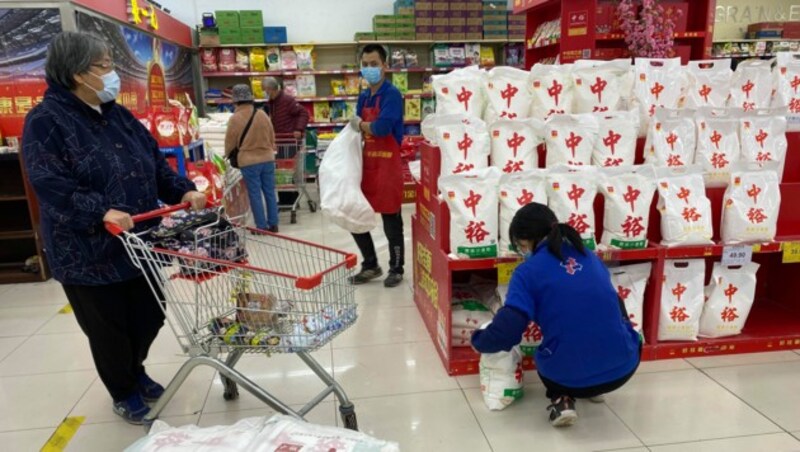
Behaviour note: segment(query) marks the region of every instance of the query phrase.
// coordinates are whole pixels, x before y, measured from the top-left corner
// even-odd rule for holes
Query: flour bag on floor
[[[553,115],[572,113],[573,97],[573,84],[571,75],[572,65],[549,65],[537,63],[531,68],[529,83],[533,97],[531,108],[531,117],[544,120]]]
[[[703,166],[707,186],[724,186],[730,178],[731,164],[740,160],[741,153],[739,136],[738,132],[739,120],[738,116],[729,111],[703,108],[697,111],[696,122],[698,134],[695,162]]]
[[[696,140],[696,127],[692,111],[658,109],[649,127],[644,151],[645,161],[657,167],[679,167],[693,164],[695,160]]]
[[[585,60],[579,60],[573,65],[572,78],[574,89],[574,113],[592,113],[617,111],[620,107],[624,97],[626,97],[631,93],[625,93],[626,87],[630,86],[631,68],[630,60],[597,61]]]
[[[756,109],[770,108],[772,102],[774,79],[771,68],[772,60],[754,60],[741,61],[734,72],[731,89],[731,94],[729,102],[730,107],[743,109],[745,111],[750,111]]]
[[[473,258],[488,258],[497,256],[498,221],[498,195],[497,188],[502,173],[496,168],[490,167],[480,170],[476,170],[469,174],[444,176],[439,178],[439,189],[450,210],[450,252],[460,257]]]
[[[490,152],[490,141],[488,132],[484,122],[477,120],[466,123],[462,121],[436,126],[436,138],[441,154],[441,175],[459,174],[486,168],[488,164],[488,159]]]
[[[762,166],[771,162],[777,162],[778,166],[777,170],[778,178],[782,179],[788,145],[786,136],[787,122],[784,109],[761,109],[752,111],[746,116],[739,118],[739,131],[741,143],[741,157],[744,162],[757,164]]]
[[[489,124],[499,119],[521,120],[529,117],[532,98],[528,84],[529,72],[517,68],[500,66],[491,69],[488,73],[486,88],[488,102],[484,118]]]
[[[479,367],[481,390],[485,403],[490,410],[502,410],[523,396],[523,379],[522,356],[518,347],[514,347],[508,352],[503,351],[495,353],[481,355]]]
[[[636,166],[602,169],[600,173],[599,189],[605,198],[604,228],[601,243],[612,248],[625,249],[639,249],[646,248],[648,244],[647,238],[651,208],[656,189],[655,172],[651,165]]]
[[[701,317],[699,336],[704,337],[721,337],[737,335],[741,333],[748,317],[753,303],[756,289],[756,274],[760,264],[752,262],[742,266],[728,267],[718,262],[714,264],[711,280],[709,297],[705,304]]]
[[[489,131],[491,142],[491,165],[500,169],[505,173],[514,173],[538,168],[538,146],[544,142],[541,136],[543,132],[543,122],[536,120],[530,119],[525,121],[509,120],[498,120],[490,126]]]
[[[749,165],[737,165],[731,175],[730,183],[723,197],[721,228],[721,240],[725,244],[768,242],[774,241],[776,233],[781,200],[781,195],[778,178],[774,165],[761,169],[748,168]]]
[[[635,164],[636,149],[639,127],[639,115],[634,111],[619,111],[617,112],[601,113],[596,115],[598,122],[599,129],[598,139],[596,140],[592,156],[592,164],[597,166],[606,167],[629,166]]]
[[[462,113],[482,118],[485,105],[485,96],[484,91],[487,73],[475,66],[454,70],[447,74],[433,76],[433,87],[436,97],[436,114]]]
[[[652,263],[644,263],[642,264],[627,265],[609,269],[611,276],[612,283],[617,291],[619,297],[624,303],[630,322],[643,339],[643,308],[645,292],[650,276],[652,268]]]
[[[664,278],[662,286],[661,307],[659,319],[658,341],[696,341],[699,329],[700,317],[703,309],[704,299],[705,259],[694,259],[692,260],[667,260],[664,271]]]
[[[547,205],[547,174],[545,170],[536,169],[517,173],[505,174],[500,178],[499,189],[500,211],[500,225],[499,256],[516,256],[516,249],[511,242],[509,235],[510,225],[515,215],[520,208],[532,202]]]
[[[593,167],[571,167],[561,166],[552,169],[548,175],[547,193],[548,205],[554,212],[559,222],[568,224],[577,230],[587,247],[592,250],[596,249],[595,226],[595,217],[594,204],[597,192],[597,169]]]
[[[731,59],[717,59],[715,60],[702,60],[690,61],[686,67],[688,72],[689,84],[686,103],[687,108],[697,109],[703,107],[724,108],[730,95],[733,73],[731,66]]]
[[[705,186],[701,168],[697,166],[678,168],[662,168],[657,170],[657,187],[659,198],[657,207],[661,216],[661,225],[662,245],[670,247],[681,245],[703,245],[712,243],[713,232],[711,204],[706,194]]]
[[[545,122],[544,131],[547,150],[546,155],[546,167],[550,168],[554,166],[563,164],[577,166],[591,165],[592,156],[599,132],[599,124],[596,116],[592,114],[570,115],[555,115]]]
[[[679,102],[684,95],[687,83],[685,72],[681,64],[680,58],[662,59],[635,58],[635,80],[634,91],[641,117],[640,125],[642,131],[646,131],[651,119],[654,115],[657,108],[676,109],[680,107]]]

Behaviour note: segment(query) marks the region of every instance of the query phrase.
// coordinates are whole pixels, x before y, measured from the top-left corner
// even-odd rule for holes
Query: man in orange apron
[[[362,133],[364,138],[363,159],[362,191],[374,210],[381,214],[384,230],[388,240],[390,254],[389,273],[384,282],[384,287],[397,287],[403,280],[404,250],[403,222],[401,213],[403,182],[400,147],[403,137],[403,98],[398,89],[385,80],[387,53],[381,45],[371,44],[362,49],[362,76],[371,86],[362,92],[358,99],[357,115],[350,124]],[[370,232],[362,234],[352,234],[363,256],[362,270],[350,280],[354,284],[363,284],[381,276],[383,272],[379,264]]]

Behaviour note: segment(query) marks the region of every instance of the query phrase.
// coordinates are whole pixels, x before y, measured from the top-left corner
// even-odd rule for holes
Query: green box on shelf
[[[241,43],[246,44],[264,44],[264,38],[263,27],[253,28],[244,28],[244,26],[241,30]]]
[[[392,26],[396,24],[396,16],[392,15],[377,15],[373,17],[373,27],[383,26],[388,25]]]
[[[242,38],[241,33],[239,29],[220,29],[219,39],[221,45],[241,44]]]
[[[415,8],[413,7],[405,7],[395,6],[394,13],[395,11],[395,15],[412,15],[412,17],[415,13]]]
[[[375,41],[377,38],[375,33],[371,32],[357,32],[354,36],[354,40],[357,41]]]
[[[396,34],[397,31],[395,26],[376,26],[373,31],[377,34]]]
[[[221,29],[238,29],[240,26],[240,19],[238,11],[228,10],[218,10],[214,13],[217,26]]]
[[[377,33],[376,36],[376,40],[379,41],[396,40],[397,38],[395,33]]]
[[[239,22],[241,28],[259,28],[263,30],[264,23],[263,18],[263,14],[261,10],[240,10],[239,13]]]
[[[395,17],[395,22],[398,26],[407,25],[414,26],[415,22],[415,16],[413,15],[398,15],[393,17]]]
[[[412,31],[413,32],[409,32],[401,33],[399,32],[395,35],[397,40],[405,40],[409,41],[416,40],[416,33]]]

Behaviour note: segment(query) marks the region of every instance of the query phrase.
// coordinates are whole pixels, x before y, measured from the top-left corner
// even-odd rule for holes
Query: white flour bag
[[[441,155],[441,175],[460,174],[488,167],[488,159],[490,152],[490,144],[489,135],[485,125],[482,121],[475,120],[470,123],[460,122],[436,126],[436,136]]]
[[[771,70],[772,60],[746,60],[739,63],[734,73],[731,90],[731,96],[729,102],[729,107],[740,108],[747,111],[756,109],[769,108],[771,104],[774,87],[774,80]]]
[[[696,341],[699,329],[700,317],[703,309],[704,299],[705,260],[699,259],[681,261],[677,260],[667,260],[664,271],[658,332],[658,341]]]
[[[515,68],[502,66],[490,69],[486,83],[487,105],[484,118],[489,124],[499,119],[521,120],[529,117],[532,99],[528,82],[529,72]]]
[[[537,63],[531,68],[529,83],[533,97],[531,107],[531,117],[544,120],[553,115],[572,113],[573,97],[573,84],[571,76],[572,65],[546,65]]]
[[[612,283],[617,291],[619,297],[624,304],[633,328],[643,337],[643,308],[645,292],[651,272],[652,266],[651,262],[641,264],[627,265],[609,269],[611,276]]]
[[[527,356],[534,357],[536,351],[543,341],[543,334],[540,327],[534,322],[530,322],[523,334],[520,344],[520,350],[523,356]],[[496,291],[497,296],[500,300],[502,305],[504,306],[508,290],[508,285],[498,284]]]
[[[485,403],[490,410],[502,410],[523,396],[523,378],[522,357],[519,347],[514,347],[508,352],[503,351],[496,353],[481,355],[479,367],[481,391]]]
[[[636,76],[634,88],[634,92],[640,110],[642,130],[645,130],[658,107],[673,109],[679,108],[679,102],[683,96],[687,84],[684,69],[681,65],[680,58],[662,59],[635,58],[635,72]]]
[[[605,199],[604,228],[601,243],[610,247],[622,249],[639,249],[646,248],[648,244],[647,238],[651,208],[656,189],[655,174],[653,167],[649,165],[631,167],[607,168],[601,170],[599,188]]]
[[[644,153],[645,161],[657,167],[680,167],[693,164],[695,159],[696,141],[696,127],[692,111],[658,109],[653,120],[649,125]]]
[[[596,61],[585,60],[578,60],[573,66],[572,77],[574,88],[574,113],[585,113],[612,112],[618,110],[625,95],[625,88],[630,86],[631,65],[630,60]]]
[[[709,297],[705,304],[701,317],[699,336],[713,338],[737,335],[741,333],[747,319],[754,300],[756,288],[756,274],[760,264],[751,262],[743,266],[727,267],[718,262],[714,264],[711,280]]]
[[[739,118],[730,111],[707,109],[702,109],[697,111],[696,122],[698,135],[695,162],[703,166],[707,186],[724,186],[730,178],[730,172],[731,164],[740,160],[741,153],[738,129],[739,129]]]
[[[496,168],[489,167],[481,170],[477,170],[469,174],[444,176],[439,178],[439,188],[450,210],[450,252],[462,257],[471,258],[488,258],[497,256],[498,219],[498,198],[497,187],[502,173]]]
[[[635,158],[639,124],[639,115],[634,111],[620,111],[616,112],[602,113],[596,115],[598,121],[599,131],[592,155],[592,164],[603,167],[631,166],[635,164]]]
[[[500,256],[516,256],[516,250],[511,242],[509,235],[509,229],[514,216],[521,207],[534,202],[547,206],[547,178],[545,170],[536,169],[522,172],[505,174],[500,178],[499,189],[500,210],[499,251]]]
[[[547,189],[548,206],[553,210],[559,222],[566,223],[575,228],[588,248],[592,250],[596,249],[595,226],[595,217],[594,204],[597,192],[597,169],[593,167],[572,167],[560,166],[549,171]]]
[[[450,114],[439,114],[435,113],[426,117],[421,124],[421,130],[423,137],[431,143],[437,146],[439,145],[436,129],[440,126],[459,124],[463,124],[480,128],[486,128],[486,123],[479,118],[462,113]]]
[[[725,107],[731,92],[733,73],[731,66],[731,59],[720,59],[716,60],[704,60],[690,61],[687,66],[689,81],[686,106],[694,109],[705,107],[721,108]]]
[[[711,204],[706,194],[702,170],[695,166],[675,169],[665,168],[657,169],[657,187],[659,198],[657,207],[661,216],[661,230],[662,240],[661,244],[669,247],[680,245],[703,245],[712,243],[713,232]]]
[[[543,126],[540,120],[531,120],[522,121],[502,120],[497,121],[490,126],[489,131],[491,142],[491,166],[499,168],[505,173],[512,173],[534,169],[538,167],[538,146],[544,142],[541,136]]]
[[[741,158],[743,162],[761,165],[777,162],[778,166],[777,172],[780,180],[782,177],[788,145],[786,136],[787,122],[784,109],[759,109],[751,112],[746,116],[739,119],[739,130],[741,142]]]
[[[545,140],[547,149],[546,156],[546,167],[550,168],[554,166],[563,164],[577,166],[590,165],[594,148],[598,138],[599,124],[595,114],[582,114],[580,115],[556,115],[547,120],[544,127]]]
[[[462,113],[474,116],[479,118],[483,116],[485,101],[484,91],[486,78],[486,72],[475,66],[454,70],[448,74],[433,76],[433,87],[436,97],[436,114]]]
[[[787,107],[790,115],[795,116],[800,115],[800,52],[777,52],[775,72],[776,86],[776,94],[774,106]]]
[[[778,177],[772,164],[769,169],[748,169],[743,165],[738,165],[731,174],[731,180],[723,198],[721,229],[721,239],[724,244],[733,244],[753,242],[772,242],[775,238],[781,199]]]

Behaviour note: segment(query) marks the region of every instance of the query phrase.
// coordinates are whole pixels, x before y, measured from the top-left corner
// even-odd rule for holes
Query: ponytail
[[[582,254],[585,255],[585,246],[579,234],[574,228],[567,224],[560,223],[553,224],[547,237],[547,244],[549,252],[555,256],[562,262],[564,259],[562,251],[563,244],[565,239],[568,242]]]
[[[537,245],[546,239],[549,252],[562,261],[564,260],[562,249],[565,240],[582,254],[586,255],[586,248],[578,232],[568,224],[559,223],[554,213],[547,206],[536,203],[530,203],[518,210],[513,219],[509,228],[509,236],[513,244],[518,240],[528,240]]]

